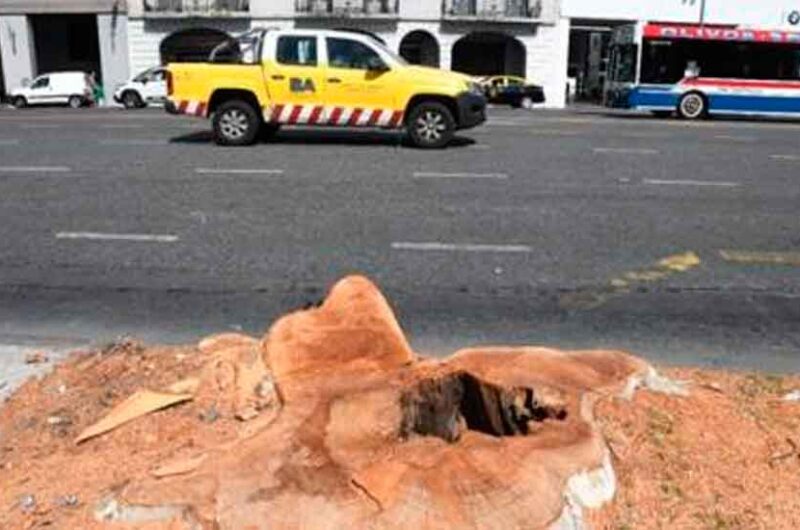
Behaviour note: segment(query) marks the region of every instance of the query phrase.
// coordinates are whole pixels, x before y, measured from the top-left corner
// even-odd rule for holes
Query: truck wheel
[[[14,98],[13,97],[12,104],[15,108],[20,109],[25,108],[27,105],[27,100],[22,96],[18,96]]]
[[[411,112],[407,124],[409,135],[414,145],[421,148],[441,148],[449,144],[455,134],[455,121],[449,109],[444,105],[435,101],[419,103]]]
[[[144,106],[141,98],[137,92],[132,91],[128,91],[123,94],[122,99],[123,106],[127,109],[135,109]]]
[[[262,124],[262,119],[249,103],[239,100],[232,100],[222,104],[216,109],[213,120],[214,140],[218,145],[239,146],[250,145],[255,141]]]
[[[706,117],[708,109],[707,99],[701,94],[697,92],[689,92],[681,97],[679,101],[677,110],[680,117],[684,119],[694,120]]]
[[[70,108],[76,109],[82,107],[84,103],[84,101],[82,97],[76,95],[72,95],[68,100],[68,104]]]

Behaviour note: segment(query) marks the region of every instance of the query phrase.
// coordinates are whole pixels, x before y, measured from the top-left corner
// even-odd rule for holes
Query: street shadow
[[[350,146],[382,146],[403,147],[413,149],[417,148],[408,140],[407,134],[391,131],[346,131],[334,129],[292,129],[279,131],[276,135],[259,137],[258,144],[293,145],[312,145],[329,146],[333,145]],[[169,143],[182,144],[204,144],[213,143],[212,131],[204,130],[180,135],[170,139]],[[473,139],[461,136],[456,136],[447,147],[447,149],[469,147],[477,142]]]

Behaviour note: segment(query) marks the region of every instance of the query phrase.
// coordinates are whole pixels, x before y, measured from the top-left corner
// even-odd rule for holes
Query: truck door
[[[325,118],[324,107],[324,69],[319,66],[318,53],[319,45],[317,36],[298,34],[283,34],[278,36],[274,44],[274,51],[268,56],[268,64],[264,66],[271,106],[266,111],[266,119],[272,122],[294,124],[313,124],[323,122]]]
[[[374,49],[361,41],[344,37],[326,37],[327,60],[325,101],[330,113],[329,120],[332,124],[348,126],[385,126],[391,120],[395,106],[394,74],[379,53]]]

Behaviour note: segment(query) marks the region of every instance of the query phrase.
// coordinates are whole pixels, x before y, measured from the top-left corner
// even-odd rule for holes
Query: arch
[[[455,44],[452,51],[452,70],[458,71],[473,75],[512,75],[526,77],[526,50],[524,44],[512,36],[497,32],[472,32],[459,39]]]
[[[429,32],[422,30],[414,30],[403,37],[399,47],[399,54],[410,63],[433,67],[440,67],[440,49],[439,44],[435,37]]]
[[[160,54],[162,65],[171,62],[205,62],[213,48],[230,37],[226,32],[210,28],[192,28],[173,32],[162,40],[160,46]]]

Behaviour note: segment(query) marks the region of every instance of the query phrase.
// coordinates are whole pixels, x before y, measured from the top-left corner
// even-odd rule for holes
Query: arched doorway
[[[171,62],[205,62],[211,52],[216,46],[231,37],[226,33],[219,30],[208,28],[193,28],[174,32],[163,39],[160,46],[160,53],[162,65]]]
[[[439,67],[440,63],[440,50],[439,45],[434,36],[426,31],[420,30],[416,30],[409,33],[402,39],[399,49],[399,54],[410,63],[433,67]]]
[[[520,41],[513,37],[502,33],[490,32],[473,32],[459,39],[453,47],[451,68],[456,71],[462,72],[473,75],[513,75],[525,77],[526,73],[526,52],[525,47]]]

